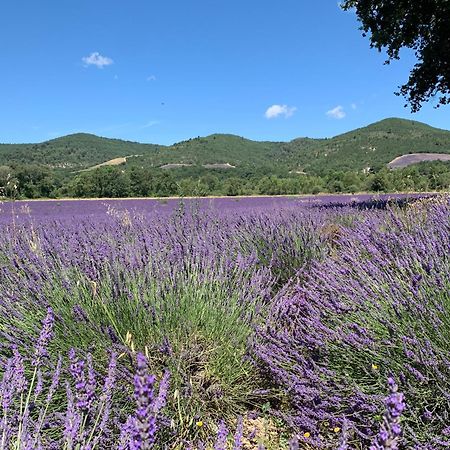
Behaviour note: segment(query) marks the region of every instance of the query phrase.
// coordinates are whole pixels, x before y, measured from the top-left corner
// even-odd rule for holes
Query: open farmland
[[[428,161],[450,161],[450,155],[446,154],[432,153],[411,153],[413,154],[403,155],[392,160],[387,166],[392,169],[397,169],[406,167],[410,165]]]
[[[0,204],[0,308],[1,448],[146,449],[347,449],[382,448],[387,439],[399,444],[399,448],[435,449],[448,448],[449,375],[449,199],[444,197],[421,198],[403,195],[390,196],[335,196],[219,199],[14,202]]]

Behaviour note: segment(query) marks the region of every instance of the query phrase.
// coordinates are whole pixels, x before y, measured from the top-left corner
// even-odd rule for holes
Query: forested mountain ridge
[[[230,134],[214,134],[209,136],[194,138],[168,146],[141,143],[105,138],[83,133],[73,134],[37,144],[0,144],[0,165],[25,164],[37,164],[53,169],[72,171],[85,169],[117,158],[133,156],[125,164],[125,168],[140,167],[159,167],[169,164],[201,167],[206,165],[227,164],[241,169],[272,168],[274,173],[303,172],[314,174],[323,174],[330,170],[351,170],[378,169],[397,157],[409,153],[450,153],[450,131],[437,129],[419,122],[401,119],[391,118],[327,139],[298,138],[288,142],[266,142],[254,141]]]

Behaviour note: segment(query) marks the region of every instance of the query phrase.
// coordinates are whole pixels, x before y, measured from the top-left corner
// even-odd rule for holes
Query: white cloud
[[[334,108],[326,112],[326,115],[329,117],[336,119],[342,119],[346,117],[346,114],[343,107],[340,105],[339,105]]]
[[[156,81],[156,77],[155,75],[151,75],[147,77],[146,80],[149,81]]]
[[[280,116],[285,116],[283,117],[288,118],[292,116],[297,109],[296,107],[286,105],[282,105],[274,104],[267,109],[265,113],[265,118],[270,119],[276,118]]]
[[[100,55],[98,52],[94,52],[89,55],[89,56],[81,58],[85,66],[88,66],[93,65],[100,69],[101,69],[106,66],[112,65],[114,61],[110,58],[105,56]]]
[[[156,125],[160,123],[160,121],[156,120],[152,120],[145,124],[142,128],[148,128]]]
[[[352,103],[351,106],[352,109],[355,110],[357,109],[357,105],[354,103]]]

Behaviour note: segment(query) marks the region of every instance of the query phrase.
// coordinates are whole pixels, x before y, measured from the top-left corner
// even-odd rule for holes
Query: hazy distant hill
[[[217,164],[228,164],[237,167],[222,170],[241,170],[264,167],[279,172],[294,172],[321,173],[331,170],[362,170],[369,167],[376,168],[386,165],[396,157],[411,153],[450,153],[450,131],[437,129],[419,122],[400,119],[386,119],[371,125],[328,139],[317,139],[301,138],[288,142],[259,142],[232,135],[220,134],[195,138],[169,146],[147,144],[104,138],[82,133],[66,136],[39,144],[0,144],[0,165],[19,163],[39,164],[58,169],[74,171],[84,169],[118,158],[134,156],[126,160],[125,167],[158,167],[168,164],[182,164],[190,167]]]

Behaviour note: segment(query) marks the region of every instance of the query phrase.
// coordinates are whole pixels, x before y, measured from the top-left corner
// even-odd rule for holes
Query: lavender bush
[[[448,371],[448,298],[449,202],[429,201],[386,211],[387,202],[376,203],[376,211],[364,205],[333,204],[328,207],[262,204],[255,208],[210,210],[203,205],[175,208],[168,214],[148,214],[107,205],[103,214],[95,207],[88,217],[42,215],[35,219],[28,209],[12,220],[0,220],[0,318],[1,434],[4,448],[111,448],[132,449],[144,448],[241,449],[251,441],[255,448],[279,449],[316,448],[397,448],[438,449],[446,446]],[[251,410],[270,415],[279,435],[275,440],[248,440],[247,422],[235,418]],[[400,420],[402,398],[392,383],[383,417],[387,378],[394,376],[408,406]]]
[[[109,208],[108,214],[92,219],[76,221],[25,222],[5,225],[0,244],[1,276],[5,297],[0,307],[3,320],[0,332],[4,348],[15,345],[25,354],[32,346],[39,329],[42,312],[48,305],[52,307],[58,323],[50,350],[51,355],[68,355],[72,347],[91,354],[100,371],[112,349],[119,354],[140,351],[147,353],[152,373],[160,373],[167,369],[172,373],[172,386],[177,398],[171,397],[168,405],[177,424],[188,434],[208,434],[221,419],[229,421],[248,408],[265,402],[264,382],[247,357],[247,343],[255,325],[262,321],[277,284],[315,257],[323,254],[326,243],[319,232],[325,220],[322,215],[288,209],[276,209],[273,214],[249,212],[245,215],[232,212],[225,215],[204,211],[177,210],[173,216],[149,218]],[[206,425],[197,430],[191,425],[201,418]],[[285,235],[275,233],[282,228]]]
[[[443,448],[447,446],[450,376],[449,343],[450,330],[449,315],[449,293],[450,206],[447,198],[416,204],[404,211],[392,210],[383,217],[369,217],[350,228],[342,228],[337,246],[329,257],[320,262],[315,262],[301,283],[289,285],[278,295],[266,324],[259,331],[254,346],[255,358],[263,371],[286,392],[291,407],[280,414],[296,429],[308,432],[315,446],[331,448],[335,445],[330,427],[342,427],[346,422],[358,440],[368,446],[378,427],[384,380],[393,373],[399,379],[400,387],[409,406],[405,418],[404,440],[408,448]]]

